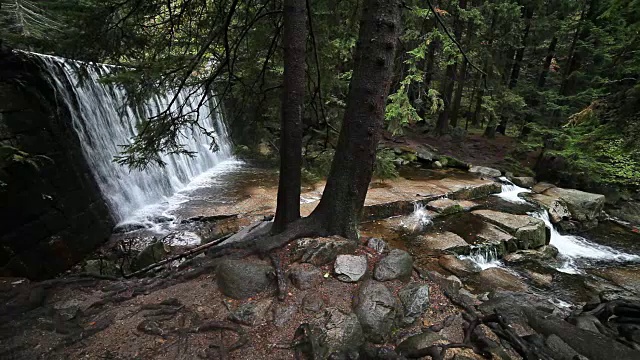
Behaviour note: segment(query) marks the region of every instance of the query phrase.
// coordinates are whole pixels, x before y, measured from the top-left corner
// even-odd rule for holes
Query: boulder
[[[530,201],[540,206],[548,211],[550,220],[552,223],[557,224],[564,220],[568,220],[571,216],[571,214],[565,203],[561,200],[553,197],[541,194],[525,194],[525,198]]]
[[[493,250],[500,258],[506,254],[518,250],[518,242],[515,237],[503,231],[495,225],[485,222],[480,230],[476,235],[476,242],[486,250]]]
[[[253,326],[265,324],[270,320],[269,314],[273,301],[272,299],[264,299],[260,301],[242,304],[229,315],[229,320],[248,326]]]
[[[558,254],[558,250],[555,246],[551,245],[546,245],[535,250],[519,250],[515,252],[508,254],[503,257],[503,262],[510,264],[516,264],[538,262],[555,259]]]
[[[418,236],[416,240],[425,245],[427,248],[435,250],[444,250],[463,255],[468,255],[470,251],[470,245],[464,239],[452,232],[445,232],[441,233],[435,233]]]
[[[407,324],[411,324],[427,310],[429,306],[429,286],[425,284],[411,283],[400,290],[398,294],[399,297],[404,309],[404,317],[403,321]]]
[[[544,182],[540,182],[540,183],[535,184],[532,189],[533,192],[538,193],[542,193],[551,188],[555,187],[555,185],[548,183]]]
[[[495,267],[483,270],[475,276],[478,287],[485,291],[490,291],[497,288],[514,291],[526,291],[528,287],[520,278],[504,269]]]
[[[536,183],[534,178],[532,177],[512,177],[511,180],[514,184],[520,187],[527,188],[532,188]]]
[[[395,249],[377,263],[374,270],[374,278],[379,281],[385,281],[397,279],[406,279],[411,276],[413,269],[413,258],[405,250]]]
[[[575,360],[579,354],[559,337],[554,334],[552,334],[545,339],[545,344],[548,348],[552,350],[555,359],[560,360]]]
[[[387,243],[383,240],[378,238],[370,238],[367,243],[367,247],[375,251],[376,253],[381,254],[385,252],[388,248],[388,247]]]
[[[320,338],[321,344],[318,344],[322,352],[318,358],[326,359],[332,354],[343,354],[356,351],[364,342],[363,330],[356,315],[352,313],[345,313],[336,308],[328,308],[323,313],[316,317],[311,321],[312,325],[320,329],[325,334]]]
[[[443,164],[439,161],[434,161],[432,164],[433,168],[438,169],[439,169],[443,168]]]
[[[502,174],[500,170],[495,169],[487,167],[479,166],[472,166],[469,170],[470,173],[472,173],[488,178],[497,178],[501,176],[502,176]]]
[[[499,227],[517,239],[518,249],[525,249],[536,248],[547,244],[550,240],[550,234],[548,234],[545,224],[542,220],[525,215],[517,215],[500,212],[492,210],[478,210],[471,212],[475,215],[480,217],[485,221],[493,224]]]
[[[360,255],[338,255],[334,264],[334,271],[338,280],[345,282],[358,282],[367,271],[367,260],[366,256]]]
[[[416,154],[419,161],[427,163],[431,163],[434,161],[438,160],[439,157],[435,149],[428,149],[424,147],[420,147],[422,148],[419,148]]]
[[[306,313],[316,313],[320,311],[324,308],[325,304],[320,293],[315,293],[311,292],[304,296],[302,303],[303,311]]]
[[[396,347],[396,351],[405,356],[409,354],[418,350],[424,349],[436,344],[446,343],[446,339],[440,335],[432,331],[428,330],[427,331],[411,336],[403,341]]]
[[[450,182],[453,184],[449,184],[452,188],[456,189],[447,196],[452,199],[462,200],[466,200],[479,199],[484,198],[492,194],[497,194],[502,191],[502,187],[500,183],[496,182],[490,182],[478,184],[471,185],[460,187],[459,183],[456,184],[457,180],[447,180],[446,178],[439,181],[445,184]]]
[[[289,277],[293,285],[297,288],[301,290],[305,290],[316,287],[318,285],[323,281],[322,273],[319,269],[309,264],[296,264],[290,269],[289,273]]]
[[[217,283],[223,294],[235,299],[246,299],[268,289],[273,286],[273,281],[269,274],[273,272],[273,268],[269,265],[241,260],[237,260],[225,259],[218,265],[216,273]]]
[[[130,222],[125,222],[118,224],[113,228],[112,233],[117,234],[131,232],[139,230],[144,229],[148,226],[140,222],[132,221],[128,221]]]
[[[430,202],[426,205],[428,209],[435,211],[442,215],[448,215],[457,213],[465,210],[458,201],[447,198],[442,198]]]
[[[576,220],[582,222],[597,221],[603,209],[605,201],[605,196],[600,194],[595,194],[573,189],[566,189],[556,187],[548,189],[543,194],[549,196],[562,200],[566,205],[571,214],[573,220]]]
[[[297,306],[294,304],[286,305],[280,303],[273,307],[273,322],[276,327],[282,327],[286,325],[295,315],[298,310]]]
[[[467,259],[461,259],[454,255],[443,255],[438,260],[439,265],[448,271],[457,276],[463,277],[477,273],[481,271],[480,267],[476,263],[471,260]]]
[[[370,280],[363,283],[359,287],[357,295],[354,299],[353,307],[354,311],[358,318],[365,336],[370,341],[376,343],[383,343],[387,341],[396,322],[399,312],[399,305],[393,294],[384,284]]]
[[[620,201],[615,205],[608,208],[607,211],[610,215],[632,224],[639,228],[640,228],[640,201],[628,200],[630,201]]]
[[[357,247],[357,243],[341,237],[335,236],[328,238],[305,238],[297,240],[291,254],[292,260],[311,264],[319,266],[325,265],[334,262],[339,254],[346,254],[353,253]]]
[[[168,257],[170,250],[169,246],[160,241],[157,241],[145,247],[134,259],[131,267],[133,271],[139,270],[151,265]]]

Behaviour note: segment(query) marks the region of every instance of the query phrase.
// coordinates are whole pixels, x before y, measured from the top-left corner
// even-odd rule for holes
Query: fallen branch
[[[177,260],[183,259],[197,255],[212,247],[213,247],[221,243],[231,237],[234,234],[229,234],[203,245],[201,245],[185,252],[180,254],[163,260],[150,265],[142,269],[129,274],[124,275],[125,280],[126,279],[140,275],[159,267]]]

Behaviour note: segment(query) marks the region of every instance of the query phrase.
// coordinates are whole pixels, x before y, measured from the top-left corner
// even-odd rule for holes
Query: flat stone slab
[[[470,250],[470,245],[463,238],[452,232],[444,232],[442,233],[435,233],[423,235],[418,237],[418,241],[426,247],[435,250],[444,250],[451,251],[458,254],[468,254]]]
[[[481,231],[477,233],[476,245],[487,245],[495,248],[498,255],[502,256],[507,253],[515,251],[518,249],[517,239],[509,233],[503,231],[498,227],[490,223],[485,223]]]
[[[517,239],[518,248],[525,250],[531,248],[536,248],[544,245],[548,242],[549,238],[547,234],[546,227],[543,221],[526,215],[516,215],[490,210],[476,210],[471,213],[478,216],[489,223],[497,226]]]
[[[445,215],[456,213],[464,211],[469,211],[479,206],[478,204],[468,200],[455,200],[447,198],[442,198],[427,203],[426,205],[429,210],[433,210],[440,214]]]

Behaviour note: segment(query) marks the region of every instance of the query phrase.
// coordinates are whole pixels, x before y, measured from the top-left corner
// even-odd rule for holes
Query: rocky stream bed
[[[90,260],[59,278],[37,283],[18,278],[0,279],[0,358],[13,359],[218,359],[407,359],[411,358],[456,359],[640,359],[640,235],[629,225],[609,220],[603,210],[605,196],[556,187],[526,178],[506,177],[498,170],[478,166],[469,170],[409,168],[397,180],[371,183],[358,243],[337,237],[300,239],[275,252],[271,258],[235,255],[213,259],[205,253],[178,259],[134,277],[122,278],[123,274],[139,270],[204,243],[238,233],[225,241],[233,241],[257,226],[268,228],[275,204],[276,176],[270,168],[232,163],[232,171],[219,173],[155,208],[146,210],[117,227],[113,239]],[[312,211],[323,191],[322,183],[302,191],[302,214]]]

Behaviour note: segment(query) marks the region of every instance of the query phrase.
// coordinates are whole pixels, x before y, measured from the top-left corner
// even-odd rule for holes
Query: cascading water
[[[57,96],[69,110],[74,128],[80,141],[85,156],[116,220],[122,221],[131,217],[136,210],[162,201],[185,187],[191,180],[231,157],[232,147],[221,113],[216,105],[216,101],[213,97],[198,109],[197,105],[203,94],[198,92],[189,97],[192,90],[186,89],[177,94],[177,100],[170,108],[175,111],[183,104],[182,112],[198,112],[200,127],[216,134],[217,152],[210,149],[211,139],[195,127],[183,130],[180,140],[188,150],[196,152],[195,156],[179,155],[166,155],[162,157],[166,167],[152,167],[143,171],[133,170],[115,163],[112,159],[122,150],[121,145],[130,144],[137,131],[135,126],[141,118],[155,116],[166,109],[175,93],[168,93],[163,96],[156,96],[137,108],[126,106],[126,93],[121,86],[99,83],[100,77],[113,71],[113,67],[106,65],[85,66],[86,76],[81,77],[78,69],[82,63],[57,57],[32,53],[28,55],[40,62],[49,74]]]
[[[423,230],[428,226],[432,224],[432,218],[429,212],[424,205],[418,202],[414,202],[414,211],[402,222],[402,226],[412,232],[419,232]]]
[[[582,237],[573,235],[563,235],[559,233],[550,220],[548,212],[546,210],[533,213],[531,215],[544,221],[546,226],[551,230],[551,237],[550,244],[556,247],[566,261],[558,270],[563,272],[574,273],[579,271],[575,263],[580,259],[598,260],[624,262],[640,261],[640,256],[621,252],[610,247],[594,243]]]
[[[462,259],[470,259],[479,266],[482,270],[494,267],[499,267],[501,263],[500,262],[497,251],[495,247],[487,246],[477,246],[472,248],[470,254],[467,256],[461,256]]]
[[[541,210],[541,211],[530,213],[531,216],[541,219],[550,230],[551,234],[550,244],[556,247],[564,262],[557,270],[567,273],[576,273],[580,272],[577,262],[581,260],[590,260],[601,261],[601,260],[622,262],[631,261],[640,261],[640,256],[624,253],[607,246],[596,244],[582,237],[573,235],[561,235],[550,220],[547,210]],[[503,182],[502,191],[498,196],[507,201],[515,203],[528,203],[527,201],[519,197],[518,194],[532,191],[517,186],[504,177],[499,179]]]
[[[523,204],[527,203],[527,201],[517,196],[521,193],[527,193],[531,192],[531,190],[517,186],[505,177],[501,177],[499,178],[502,183],[502,189],[501,193],[495,195],[509,202]]]

